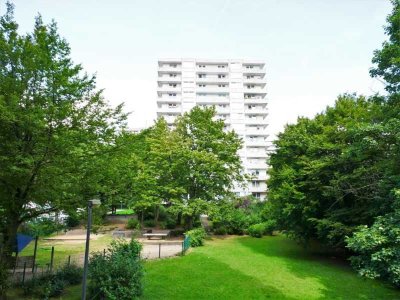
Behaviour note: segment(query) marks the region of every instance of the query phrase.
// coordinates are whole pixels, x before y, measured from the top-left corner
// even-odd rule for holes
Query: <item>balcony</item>
[[[169,114],[167,113],[174,114],[180,114],[182,112],[181,107],[172,107],[164,106],[166,107],[157,108],[157,113],[162,114]]]
[[[176,66],[178,67],[164,66],[160,66],[158,67],[158,71],[159,75],[163,74],[168,73],[180,74],[182,69],[180,65]]]
[[[266,71],[265,67],[263,68],[259,68],[253,67],[255,68],[249,68],[243,67],[242,70],[243,74],[246,75],[261,75],[263,77],[265,75]]]
[[[250,147],[265,147],[266,149],[267,145],[267,141],[263,139],[258,140],[254,140],[246,139],[245,142],[245,146]]]
[[[250,109],[246,107],[245,112],[245,114],[250,115],[264,115],[264,116],[268,115],[268,110],[265,108],[252,108]]]
[[[158,83],[180,83],[181,81],[182,80],[180,76],[172,77],[166,76],[162,76],[164,77],[159,77],[158,79]]]
[[[265,87],[266,83],[265,79],[261,78],[245,78],[247,77],[243,78],[243,83],[248,84],[257,84],[263,87]]]
[[[268,120],[265,118],[246,118],[245,121],[246,124],[253,125],[266,125],[268,124]]]
[[[265,152],[260,151],[256,152],[247,152],[247,157],[252,158],[265,158],[267,157],[267,153]]]
[[[225,78],[210,77],[200,78],[197,77],[196,79],[196,83],[223,83],[227,84],[229,83],[229,79],[227,75]]]
[[[200,93],[208,92],[211,93],[229,93],[229,85],[226,85],[226,87],[211,86],[201,87],[197,86],[196,89],[197,92]]]
[[[180,97],[173,97],[163,96],[165,97],[161,97],[157,98],[157,103],[181,103],[181,101],[182,101]]]
[[[267,93],[265,89],[261,88],[251,88],[243,87],[243,93],[246,95],[250,94],[255,95],[266,95]]]
[[[245,104],[267,104],[267,99],[263,97],[260,96],[259,98],[245,98],[244,101]]]
[[[219,74],[217,73],[224,74],[228,74],[229,72],[229,67],[227,66],[224,68],[219,68],[216,66],[207,66],[204,68],[199,68],[197,65],[196,69],[196,73],[199,74],[203,74],[201,73],[208,74]]]
[[[160,93],[176,93],[181,92],[181,87],[179,86],[175,87],[167,86],[157,87],[157,91],[160,95]]]
[[[263,128],[259,129],[255,128],[246,128],[246,130],[245,132],[247,136],[268,136],[268,133],[266,131],[266,127],[265,129]]]

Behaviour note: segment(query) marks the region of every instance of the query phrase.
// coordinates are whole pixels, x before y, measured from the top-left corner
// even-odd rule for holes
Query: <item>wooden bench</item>
[[[170,233],[144,233],[143,236],[148,238],[150,240],[152,237],[161,239],[165,239],[169,234]]]

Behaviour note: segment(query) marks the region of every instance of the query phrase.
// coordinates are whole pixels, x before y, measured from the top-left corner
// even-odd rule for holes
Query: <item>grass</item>
[[[284,236],[258,238],[240,237],[217,238],[207,242],[205,246],[191,249],[186,256],[145,262],[144,293],[142,299],[249,299],[354,299],[400,299],[400,291],[388,285],[378,281],[359,278],[346,262],[316,253],[308,252]],[[66,300],[76,300],[80,299],[81,286],[77,285],[67,289],[64,295],[55,299]],[[17,299],[23,299],[19,293]]]
[[[283,236],[259,238],[239,237],[218,239],[208,242],[206,246],[194,249],[186,257],[165,259],[157,261],[150,261],[145,264],[146,273],[143,299],[400,299],[400,292],[378,281],[364,279],[359,277],[344,263],[328,257],[308,253],[292,241]]]
[[[60,241],[39,239],[38,244],[36,262],[40,267],[46,266],[46,264],[50,263],[51,253],[51,249],[54,245],[54,266],[60,265],[67,262],[68,256],[71,255],[71,260],[73,261],[79,257],[83,255],[85,248],[85,240],[75,241]],[[105,235],[95,240],[91,238],[90,245],[90,251],[101,251],[108,246],[112,239],[111,235]],[[20,256],[32,256],[34,252],[34,240],[21,252]]]

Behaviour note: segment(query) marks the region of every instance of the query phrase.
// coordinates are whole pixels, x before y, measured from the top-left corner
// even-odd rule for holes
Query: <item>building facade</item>
[[[157,117],[163,116],[171,127],[177,116],[192,109],[195,105],[203,107],[215,106],[217,113],[217,118],[225,121],[225,130],[233,130],[242,138],[244,145],[239,153],[245,172],[252,176],[246,188],[235,188],[235,193],[242,196],[251,194],[264,200],[267,188],[266,184],[267,130],[267,118],[268,114],[266,94],[265,63],[261,61],[243,60],[210,60],[188,59],[164,59],[158,61]]]

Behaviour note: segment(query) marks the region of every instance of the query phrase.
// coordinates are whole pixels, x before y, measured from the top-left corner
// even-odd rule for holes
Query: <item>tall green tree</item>
[[[0,255],[1,264],[7,262],[14,245],[16,232],[20,224],[44,213],[82,206],[84,202],[99,192],[100,172],[103,152],[114,142],[116,134],[124,124],[125,117],[120,106],[112,110],[103,98],[101,92],[95,89],[95,77],[86,75],[81,66],[73,63],[70,57],[70,48],[67,42],[59,36],[55,22],[45,25],[39,15],[36,19],[33,32],[21,36],[18,32],[18,26],[13,17],[13,6],[7,3],[7,11],[0,19],[0,200],[1,230],[3,242]]]
[[[215,121],[214,118],[216,114],[215,108],[209,108],[203,109],[196,107],[190,111],[177,119],[175,132],[183,139],[183,147],[180,152],[180,157],[178,163],[178,178],[179,184],[184,190],[184,196],[181,203],[182,212],[188,219],[189,228],[191,226],[194,218],[198,215],[207,211],[208,207],[226,195],[230,194],[235,183],[243,183],[245,178],[242,173],[242,168],[238,152],[242,145],[242,142],[235,132],[224,132],[224,122],[220,120]]]

